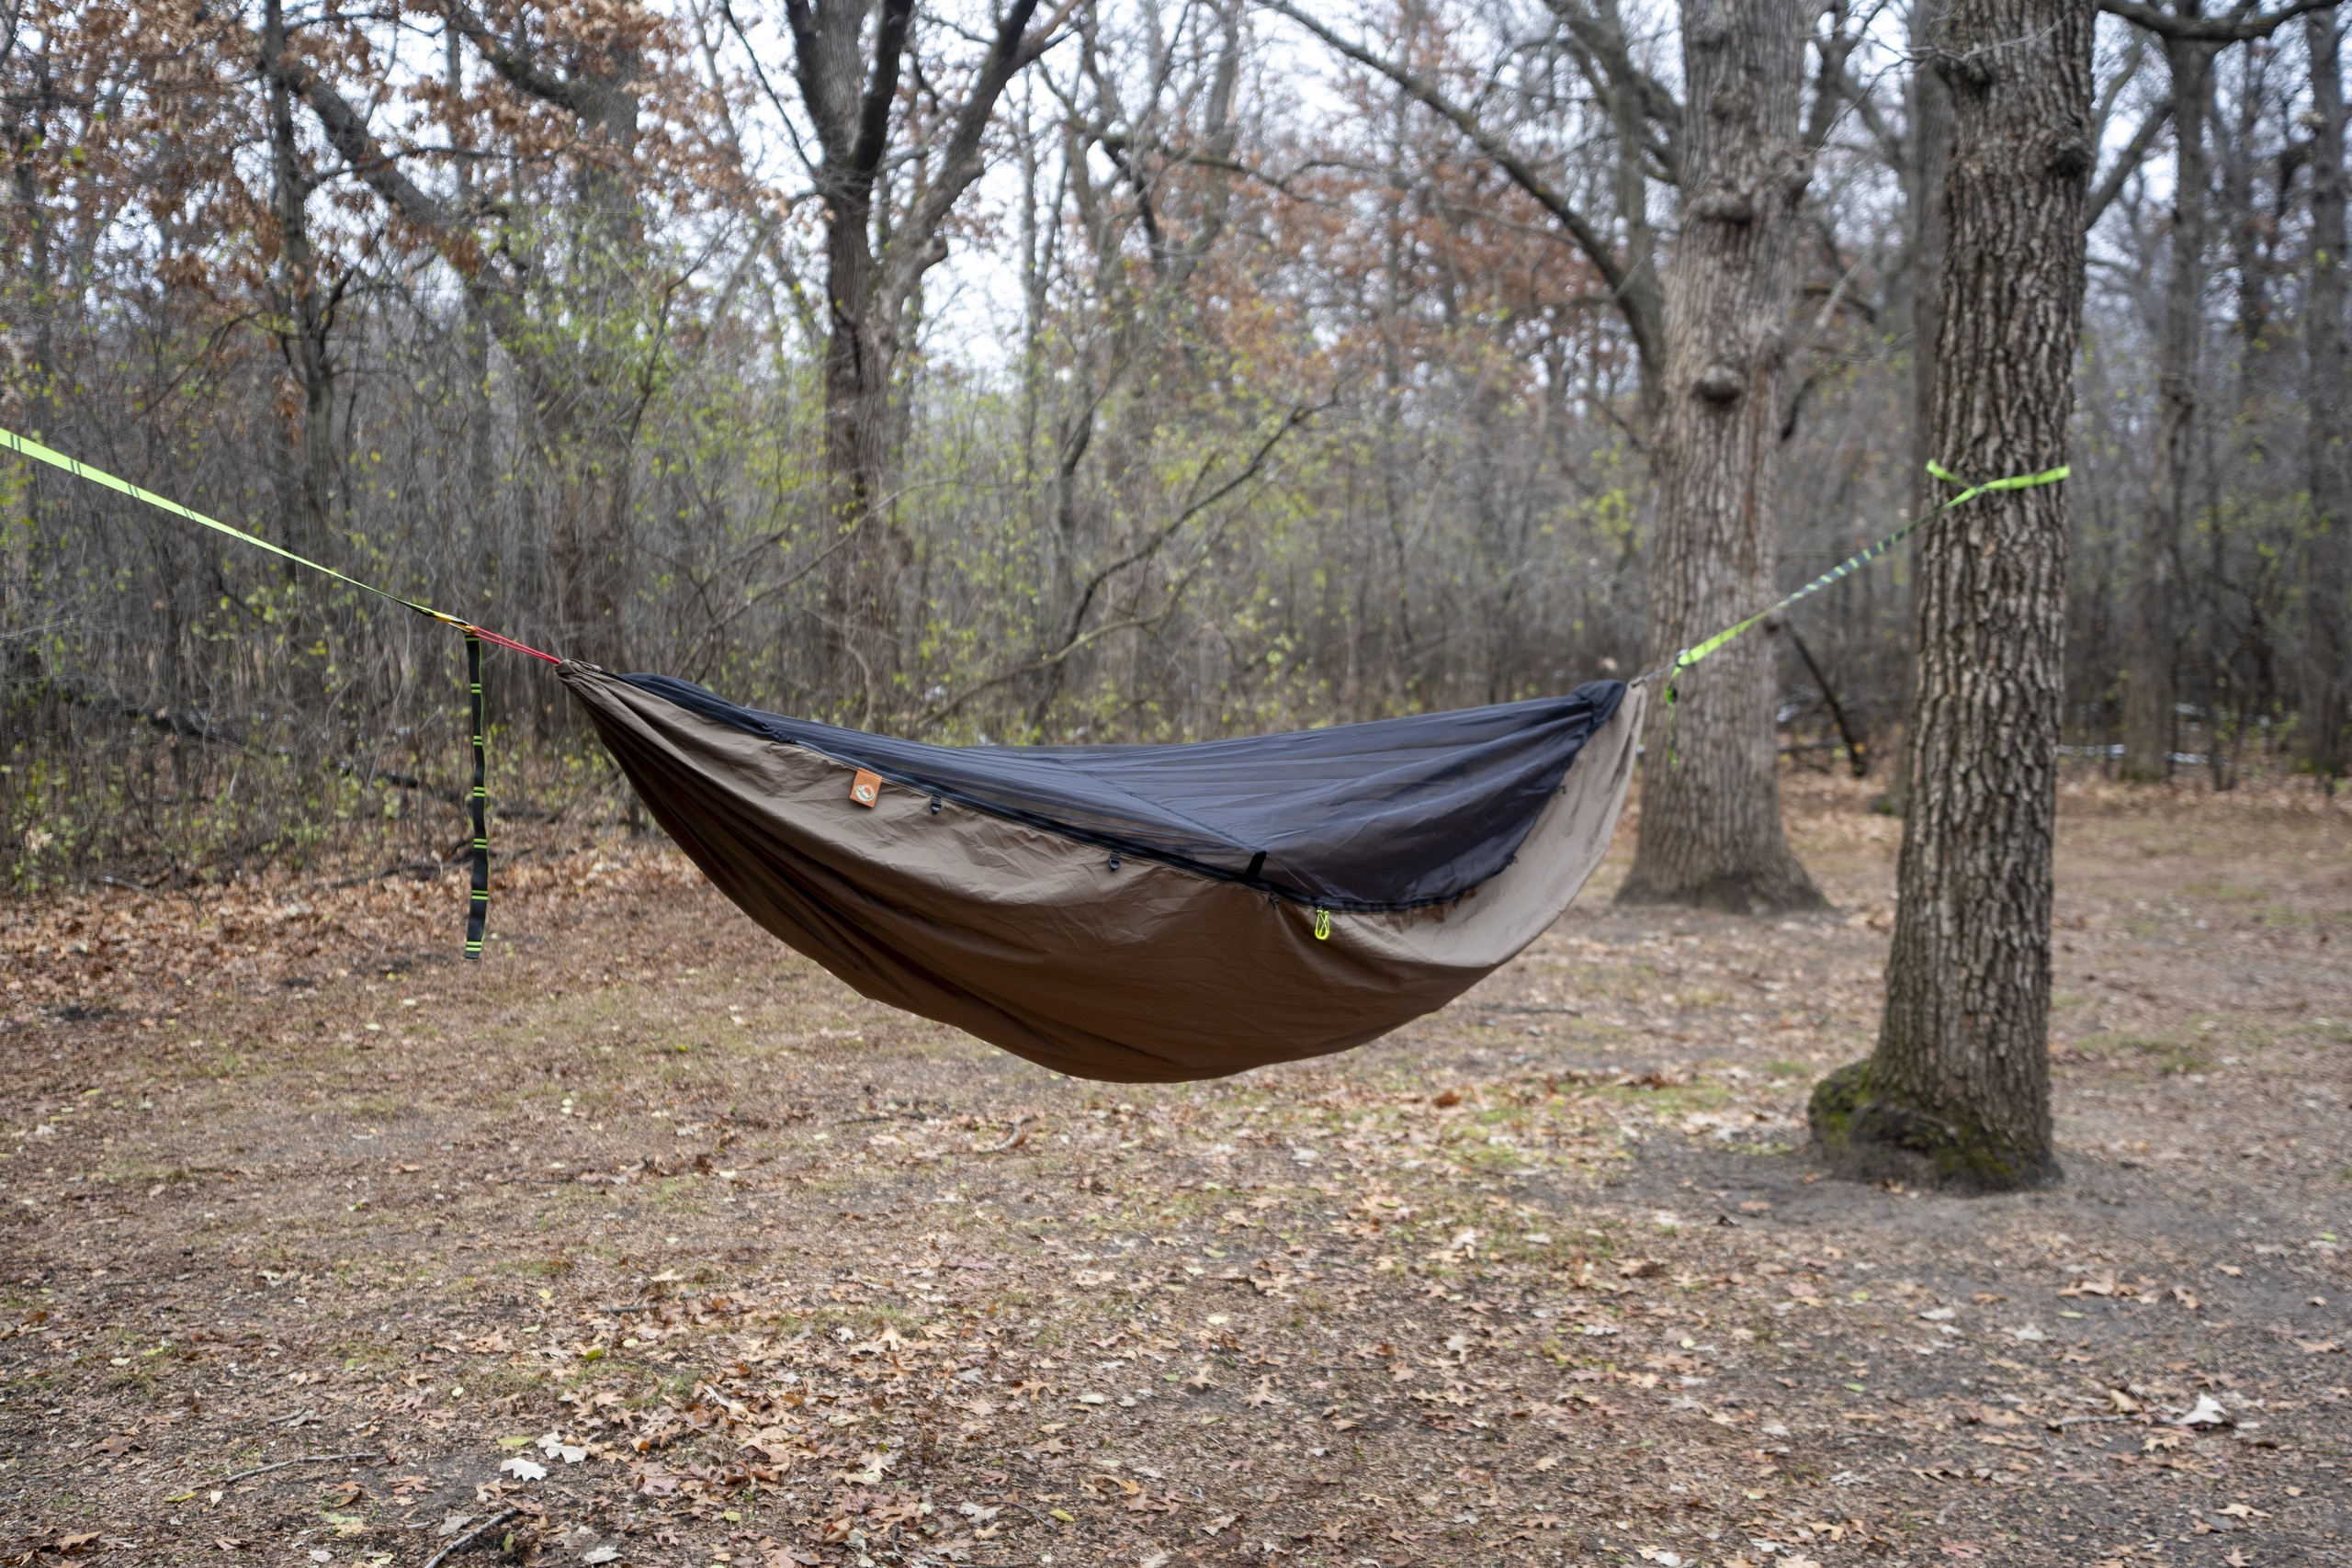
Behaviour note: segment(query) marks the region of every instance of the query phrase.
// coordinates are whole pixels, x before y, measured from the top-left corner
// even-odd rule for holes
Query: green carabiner
[[[1331,918],[1329,909],[1318,908],[1315,910],[1314,934],[1317,941],[1328,940],[1331,930]]]

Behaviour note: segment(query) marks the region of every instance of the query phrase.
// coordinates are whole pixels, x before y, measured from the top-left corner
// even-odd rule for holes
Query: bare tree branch
[[[2140,0],[2097,0],[2098,9],[2166,39],[2222,44],[2267,37],[2286,22],[2312,12],[2334,8],[2338,0],[2296,0],[2278,11],[2251,16],[2252,6],[2242,6],[2229,17],[2205,17],[2177,15]]]
[[[1029,26],[1039,0],[1014,0],[1000,22],[989,51],[958,111],[934,177],[903,220],[884,279],[883,299],[894,312],[926,269],[941,258],[933,243],[954,206],[983,172],[982,143],[999,101],[1012,79],[1049,48],[1079,1],[1067,0],[1043,26],[1032,31]]]
[[[2171,117],[2172,104],[2168,98],[2154,104],[2110,167],[2088,193],[2084,220],[2086,231],[2094,227],[2151,152]]]
[[[1139,544],[1091,574],[1074,609],[1068,631],[1053,649],[1022,664],[986,678],[926,710],[920,722],[927,726],[951,716],[976,697],[1026,675],[1046,672],[1107,635],[1148,622],[1142,616],[1088,629],[1083,625],[1098,592],[1114,575],[1157,554],[1183,526],[1254,479],[1285,437],[1331,404],[1294,406],[1272,433],[1263,438],[1241,468],[1205,494],[1196,496],[1165,522],[1151,530]]]
[[[1501,138],[1433,85],[1407,67],[1349,40],[1285,0],[1265,0],[1266,7],[1308,31],[1338,53],[1383,76],[1452,125],[1525,193],[1553,215],[1591,263],[1613,294],[1622,291],[1626,279],[1625,268],[1606,234]]]
[[[584,120],[597,118],[598,107],[591,91],[580,84],[543,72],[519,52],[508,47],[463,0],[444,0],[442,9],[447,18],[503,79],[521,91],[566,110]]]
[[[322,78],[281,62],[277,68],[288,89],[302,96],[319,120],[326,139],[354,173],[406,221],[430,234],[444,252],[455,238],[461,217],[450,206],[415,184],[401,167],[397,158],[383,148],[356,109]]]

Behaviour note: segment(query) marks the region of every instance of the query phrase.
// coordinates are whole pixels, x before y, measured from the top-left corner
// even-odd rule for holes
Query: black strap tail
[[[466,632],[473,773],[469,802],[471,831],[471,888],[466,932],[465,952],[469,960],[478,960],[482,953],[489,897],[489,845],[486,824],[486,748],[481,638],[470,626]]]

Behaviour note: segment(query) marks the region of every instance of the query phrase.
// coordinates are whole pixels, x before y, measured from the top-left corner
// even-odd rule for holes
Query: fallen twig
[[[2059,1430],[2076,1425],[2119,1423],[2137,1419],[2131,1416],[2116,1414],[2112,1415],[2081,1416],[2065,1417],[2047,1424],[2047,1429]]]
[[[976,1151],[979,1154],[989,1155],[1007,1152],[1017,1147],[1025,1141],[1030,1128],[1037,1119],[1033,1115],[1023,1115],[1015,1119],[1011,1134],[1002,1144]]]
[[[437,863],[429,860],[413,862],[388,866],[379,871],[328,882],[322,886],[329,890],[339,890],[380,881],[404,874],[421,878],[438,874],[441,868]]]
[[[520,1508],[509,1507],[492,1516],[482,1524],[463,1534],[427,1561],[424,1568],[440,1568],[444,1562],[477,1540],[521,1513]]]
[[[378,1461],[384,1459],[384,1455],[374,1453],[305,1455],[256,1467],[227,1477],[220,1484],[225,1486],[260,1475],[293,1466],[316,1462]]]

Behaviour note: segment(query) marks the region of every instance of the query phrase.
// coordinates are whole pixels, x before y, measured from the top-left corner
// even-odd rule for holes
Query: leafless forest
[[[1340,8],[1220,0],[554,2],[12,1],[0,47],[9,166],[0,289],[0,423],[355,575],[567,656],[691,677],[755,705],[957,741],[1188,738],[1505,699],[1649,667],[1672,654],[1650,605],[1659,498],[1685,461],[1659,412],[1679,297],[1665,288],[1694,223],[1752,221],[1683,188],[1691,89],[1674,8],[1597,0],[1412,0]],[[2343,103],[2333,14],[2108,0],[2099,17],[2068,589],[2066,738],[2132,777],[2180,773],[2227,790],[2249,769],[2342,773],[2352,577],[2346,577]],[[464,733],[460,643],[441,627],[62,475],[0,467],[0,866],[18,890],[109,874],[146,883],[354,852],[421,858],[455,842]],[[1807,39],[1792,102],[1764,435],[1777,535],[1761,586],[1795,587],[1929,504],[1921,431],[1949,130],[1931,0],[1904,9],[1784,6]],[[1902,553],[1807,601],[1767,637],[1781,743],[1805,766],[1890,772],[1913,641]],[[509,810],[611,813],[620,792],[540,667],[493,654],[494,800]],[[1759,606],[1735,594],[1694,608],[1722,624]]]

